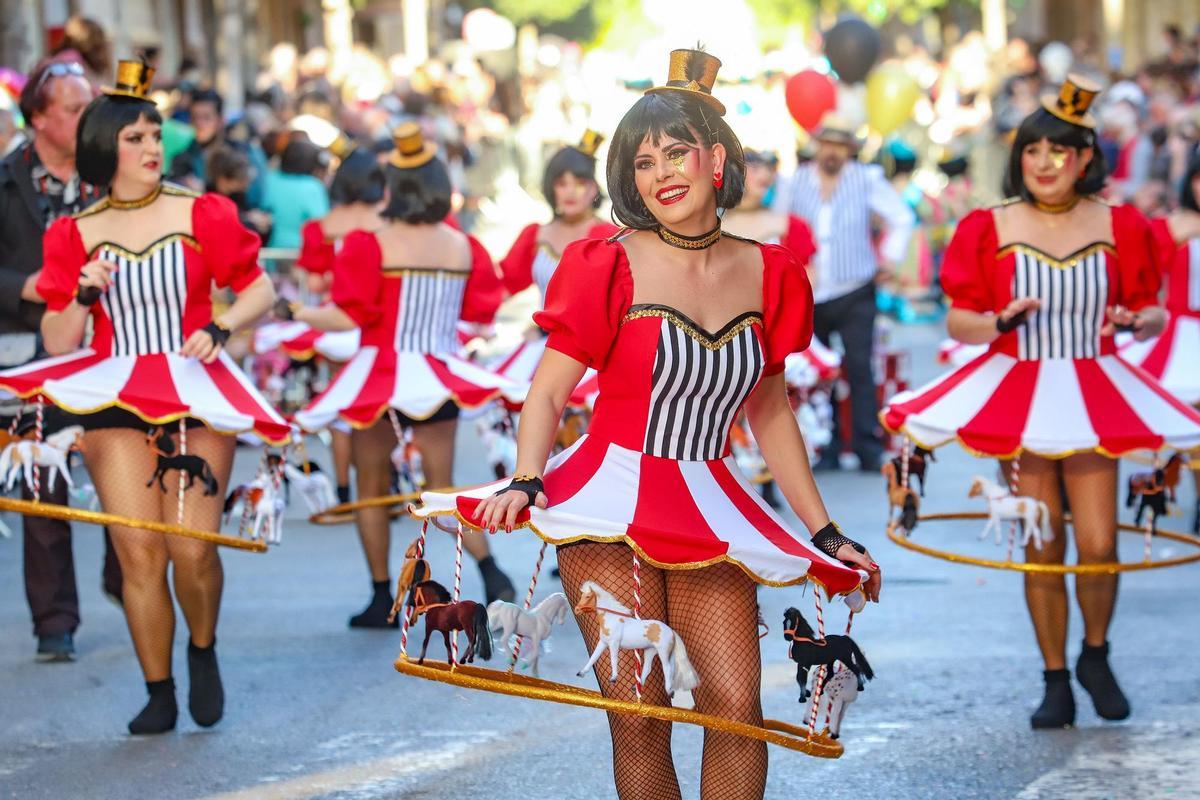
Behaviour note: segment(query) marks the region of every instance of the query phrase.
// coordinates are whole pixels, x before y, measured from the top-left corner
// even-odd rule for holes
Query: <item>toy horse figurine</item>
[[[22,477],[31,492],[35,492],[34,467],[49,467],[46,485],[49,491],[53,491],[60,472],[70,489],[74,488],[69,467],[70,452],[82,452],[83,428],[77,424],[58,431],[40,442],[33,439],[13,439],[0,453],[0,478],[5,479],[5,490],[12,490],[18,477]]]
[[[669,696],[680,690],[689,691],[699,685],[699,678],[688,658],[683,640],[662,621],[637,619],[630,609],[621,604],[608,592],[592,580],[582,583],[580,598],[574,609],[577,615],[592,614],[596,616],[599,627],[599,640],[587,663],[576,673],[581,676],[594,666],[607,647],[609,651],[611,668],[610,682],[615,683],[618,678],[618,650],[642,650],[643,664],[640,680],[644,683],[652,669],[655,653],[662,662],[665,685]]]
[[[1037,550],[1041,550],[1043,541],[1051,541],[1054,536],[1050,523],[1049,509],[1043,501],[1030,497],[1013,495],[1006,489],[981,476],[974,476],[968,497],[983,497],[987,500],[989,516],[980,538],[985,539],[990,531],[995,531],[997,545],[1003,541],[1002,521],[1020,521],[1023,530],[1022,547],[1026,546],[1032,541]]]
[[[839,669],[826,679],[819,697],[810,691],[810,703],[806,718],[811,718],[813,714],[812,704],[817,702],[816,719],[826,717],[829,722],[828,730],[830,738],[838,739],[840,735],[840,728],[848,706],[856,700],[859,693],[858,678],[850,669]]]
[[[170,435],[161,427],[154,427],[147,434],[146,442],[153,449],[157,456],[157,465],[154,473],[145,486],[150,487],[157,480],[163,492],[168,492],[164,480],[166,472],[173,469],[182,470],[187,476],[186,490],[191,489],[196,479],[200,479],[204,487],[204,496],[211,496],[217,494],[219,486],[211,467],[202,457],[192,454],[176,455],[174,443]]]
[[[1133,507],[1136,501],[1140,499],[1135,518],[1135,524],[1140,526],[1145,511],[1148,507],[1151,512],[1151,529],[1155,534],[1158,517],[1168,514],[1168,502],[1173,503],[1177,502],[1176,492],[1183,463],[1183,455],[1175,452],[1168,460],[1164,466],[1151,471],[1135,473],[1129,477],[1126,507]]]
[[[443,634],[448,661],[454,663],[450,635],[459,631],[464,631],[469,642],[464,663],[473,663],[476,654],[488,661],[492,654],[492,643],[486,610],[482,604],[468,600],[454,602],[446,588],[431,579],[415,584],[412,588],[409,605],[413,620],[425,615],[426,631],[418,664],[423,664],[429,640],[435,629]]]
[[[431,575],[429,563],[420,556],[420,539],[414,539],[405,552],[405,560],[401,569],[396,589],[394,603],[388,618],[389,625],[393,622],[408,597],[411,588],[416,584],[429,580]]]
[[[809,667],[826,666],[826,676],[821,688],[822,694],[837,662],[843,663],[855,676],[857,691],[865,689],[865,680],[874,679],[873,670],[858,646],[849,636],[831,635],[822,640],[817,640],[813,630],[798,609],[791,607],[785,611],[783,636],[790,644],[789,655],[797,664],[797,682],[801,690],[800,703],[808,698],[808,671]]]
[[[531,639],[529,650],[521,649],[521,653],[526,656],[532,675],[538,676],[538,660],[541,643],[550,637],[553,624],[562,624],[566,621],[570,605],[563,593],[553,593],[528,612],[515,604],[499,600],[493,601],[487,608],[489,629],[493,632],[500,631],[500,644],[506,647],[513,634]]]
[[[924,488],[927,463],[936,460],[932,450],[918,446],[909,454],[908,463],[909,484],[911,486],[915,479],[919,486],[919,493],[921,497],[925,496]],[[891,460],[897,475],[903,473],[903,456],[896,456]]]
[[[238,504],[242,504],[242,520],[238,531],[243,535],[248,534],[253,541],[262,538],[269,544],[280,544],[282,537],[283,514],[285,507],[284,498],[269,476],[260,476],[251,482],[239,486],[231,492],[224,505],[224,524],[228,522]]]
[[[916,493],[909,487],[901,485],[894,462],[885,462],[880,470],[887,480],[887,494],[889,502],[889,518],[893,518],[893,509],[900,509],[899,517],[896,521],[898,527],[902,529],[905,535],[909,535],[916,527],[918,520],[919,501]]]

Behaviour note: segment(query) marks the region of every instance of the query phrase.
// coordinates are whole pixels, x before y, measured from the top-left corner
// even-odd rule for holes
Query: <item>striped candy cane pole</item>
[[[826,667],[822,664],[816,675],[812,695],[812,706],[809,724],[809,730],[810,738],[816,734],[815,728],[817,719],[822,687],[826,672]],[[822,642],[825,638],[825,632],[821,594],[821,589],[818,585],[815,589],[814,594],[818,637]]]
[[[43,397],[40,393],[37,397],[35,419],[35,441],[41,444],[44,440],[44,401]],[[41,472],[38,462],[34,459],[33,472],[33,479],[34,485],[33,490],[34,502],[40,502]]]
[[[641,603],[641,585],[640,560],[636,551],[633,552],[634,603],[633,614],[635,619],[640,619]],[[638,703],[642,703],[642,692],[643,686],[641,674],[643,667],[642,654],[640,650],[634,650],[634,655],[636,668],[635,679],[635,695]]]
[[[901,461],[901,474],[900,478],[901,484],[905,489],[909,488],[910,474],[910,461],[911,445],[910,441],[907,437],[902,440]]]
[[[523,605],[523,610],[528,611],[531,607],[532,601],[547,547],[547,543],[543,540],[539,553],[531,581]],[[512,649],[507,672],[512,674],[516,666],[524,637],[518,634],[517,639]]]
[[[1153,530],[1156,523],[1156,516],[1155,511],[1151,508],[1148,521],[1144,525],[1144,544],[1143,557],[1144,561],[1150,561],[1152,556],[1152,542]],[[1157,471],[1161,468],[1161,459],[1158,453],[1155,453],[1152,466],[1153,475],[1157,475]],[[1166,488],[1165,486],[1161,488],[1165,494]]]
[[[403,658],[407,659],[407,650],[408,630],[415,616],[415,604],[412,615],[402,604],[401,611],[402,611],[401,636],[401,654]],[[429,522],[424,520],[418,542],[416,559],[423,559],[423,554]]]
[[[1020,478],[1020,452],[1012,460],[1010,468],[1009,486],[1010,492],[1014,497],[1019,496]],[[1015,548],[1016,533],[1018,524],[1016,520],[1010,520],[1009,529],[1009,540],[1006,560],[1011,562]]]
[[[19,408],[18,409],[8,429],[9,438],[15,438],[18,427],[23,415],[23,409]]]
[[[453,597],[453,602],[458,603],[461,597],[461,581],[463,545],[463,529],[460,521],[456,528],[456,548],[455,579]],[[452,667],[456,667],[459,663],[458,650],[458,635],[456,631],[451,631],[452,657]]]
[[[182,528],[184,521],[184,506],[185,478],[186,469],[179,469],[177,513],[177,522]],[[180,418],[179,422],[180,442],[180,452],[181,456],[187,455],[186,431],[186,423],[185,418]]]

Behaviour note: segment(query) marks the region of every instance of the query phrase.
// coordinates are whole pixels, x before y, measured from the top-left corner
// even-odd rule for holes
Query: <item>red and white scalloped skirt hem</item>
[[[988,345],[970,345],[947,337],[940,343],[937,358],[937,363],[954,367],[961,367],[988,351]]]
[[[372,345],[362,348],[344,367],[326,390],[295,416],[296,421],[305,431],[316,431],[328,426],[339,417],[358,429],[371,426],[391,407],[416,421],[430,417],[448,401],[464,408],[474,408],[498,399],[513,407],[519,407],[528,392],[528,385],[509,380],[473,363],[453,355],[437,355],[409,352],[391,353]]]
[[[541,336],[535,339],[524,341],[496,367],[497,374],[517,382],[527,384],[531,382],[538,366],[547,348],[547,337]],[[599,393],[598,374],[596,370],[588,368],[579,384],[567,401],[571,407],[591,409]]]
[[[519,516],[519,523],[554,545],[582,540],[626,542],[651,563],[662,568],[697,568],[724,561],[735,563],[757,582],[770,585],[790,585],[812,578],[834,593],[846,593],[858,587],[864,576],[812,548],[808,537],[792,531],[762,499],[737,468],[732,457],[707,461],[682,461],[655,457],[587,435],[549,462],[544,480],[550,507],[525,509]],[[426,491],[414,517],[454,516],[470,526],[479,503],[507,485],[507,479],[452,495]]]
[[[75,414],[89,414],[112,407],[124,408],[152,424],[164,423],[185,417],[194,418],[223,433],[253,433],[271,444],[282,444],[290,438],[290,426],[251,383],[225,351],[211,365],[174,353],[133,356],[104,356],[87,347],[67,355],[45,359],[0,372],[0,387],[23,397],[44,396],[46,400]]]
[[[808,349],[786,357],[784,375],[787,383],[800,388],[812,388],[820,383],[836,379],[841,370],[841,358],[840,354],[824,345],[814,336]]]
[[[1047,457],[1062,457],[1079,452],[1098,452],[1115,457],[1137,449],[1190,449],[1200,446],[1200,413],[1175,398],[1147,374],[1113,354],[1091,359],[1053,359],[1020,361],[1005,353],[989,352],[922,387],[896,395],[879,416],[889,430],[906,434],[922,447],[937,447],[957,439],[966,449],[985,456],[1009,457],[1026,450]]]
[[[358,328],[348,331],[326,332],[316,330],[304,322],[290,321],[267,323],[256,329],[254,335],[254,349],[256,353],[267,353],[277,349],[281,350],[291,358],[299,360],[309,360],[318,355],[335,362],[349,361],[360,349],[361,332]]]
[[[1172,313],[1161,336],[1144,342],[1138,342],[1129,337],[1128,343],[1118,349],[1121,357],[1145,370],[1160,382],[1162,386],[1184,402],[1193,405],[1200,403],[1200,316]]]

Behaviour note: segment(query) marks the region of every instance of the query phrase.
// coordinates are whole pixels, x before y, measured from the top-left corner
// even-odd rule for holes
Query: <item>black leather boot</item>
[[[1131,710],[1128,700],[1120,688],[1108,663],[1109,643],[1105,642],[1102,646],[1094,647],[1085,643],[1076,665],[1076,678],[1091,697],[1097,714],[1107,720],[1122,720],[1128,718]]]
[[[195,722],[202,727],[209,727],[216,724],[223,716],[224,696],[223,687],[216,658],[215,641],[206,648],[199,648],[189,641],[188,650],[189,690],[189,710]]]
[[[1066,669],[1044,670],[1045,694],[1042,702],[1031,718],[1031,724],[1034,729],[1052,729],[1073,727],[1075,719],[1075,703],[1070,683],[1070,671]]]
[[[136,735],[165,733],[175,728],[178,712],[173,677],[160,681],[146,682],[146,687],[150,695],[147,704],[142,710],[128,725],[129,732]]]

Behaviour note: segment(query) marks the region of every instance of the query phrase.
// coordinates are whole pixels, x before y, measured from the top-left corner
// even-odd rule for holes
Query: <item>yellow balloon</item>
[[[920,96],[920,88],[915,80],[901,65],[894,63],[885,63],[876,68],[868,77],[866,83],[867,114],[870,127],[884,136],[896,130],[909,120],[916,103]]]

